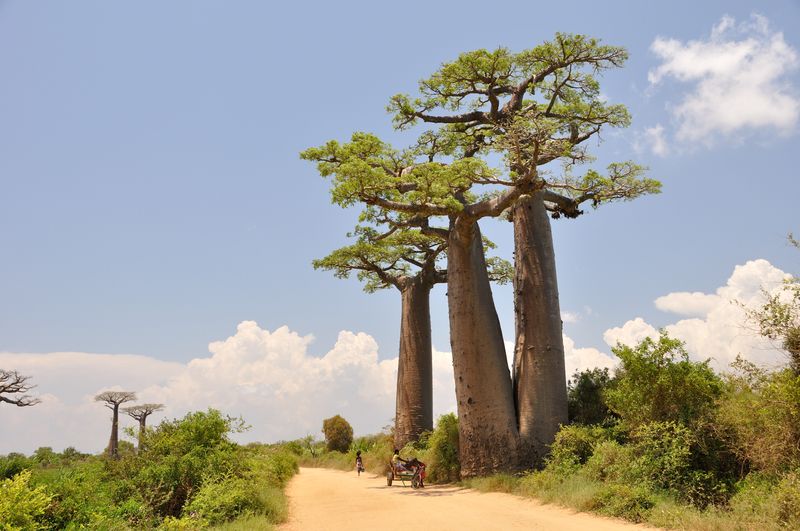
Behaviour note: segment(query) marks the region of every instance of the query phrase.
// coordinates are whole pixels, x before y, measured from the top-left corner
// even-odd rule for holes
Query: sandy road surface
[[[356,473],[314,468],[301,468],[300,473],[292,479],[286,490],[291,503],[289,521],[279,528],[283,531],[369,530],[373,531],[392,530],[479,531],[524,529],[578,531],[590,531],[645,529],[640,526],[573,511],[506,494],[496,493],[485,494],[472,490],[449,486],[428,486],[420,490],[397,486],[387,487],[385,478],[366,473],[357,478]]]

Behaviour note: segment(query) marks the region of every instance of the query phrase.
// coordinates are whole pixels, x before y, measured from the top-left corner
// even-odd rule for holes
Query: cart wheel
[[[387,481],[387,486],[391,486],[392,484],[393,479],[393,475],[391,472],[387,472],[387,477],[386,475]]]
[[[421,484],[421,481],[419,477],[420,476],[414,475],[411,480],[411,484],[412,488],[416,489],[420,488]]]

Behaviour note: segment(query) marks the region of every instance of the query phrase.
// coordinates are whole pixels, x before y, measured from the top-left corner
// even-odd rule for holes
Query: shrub
[[[611,381],[611,377],[607,368],[597,368],[574,373],[568,384],[568,417],[570,423],[591,424],[601,424],[613,415],[606,404],[603,394]]]
[[[327,449],[331,451],[347,452],[353,441],[353,430],[350,424],[344,418],[339,415],[334,416],[324,420],[322,430],[326,439]]]
[[[778,515],[778,520],[787,527],[796,529],[800,528],[800,472],[792,472],[784,477],[777,486],[774,494]]]
[[[600,481],[621,481],[630,474],[630,465],[634,459],[632,448],[625,446],[614,440],[605,440],[596,443],[592,454],[587,461],[584,470],[589,478]]]
[[[35,462],[42,466],[46,466],[54,464],[58,462],[59,458],[58,454],[55,453],[51,447],[40,447],[33,452],[32,458]]]
[[[650,422],[674,421],[684,424],[694,424],[714,410],[716,400],[724,389],[722,381],[705,362],[691,362],[681,341],[670,338],[663,330],[658,340],[646,338],[633,348],[619,344],[611,350],[622,360],[614,380],[605,393],[606,402],[612,411],[619,415],[625,425],[631,428]]]
[[[12,478],[1,480],[0,485],[0,529],[6,529],[11,531],[20,530],[37,530],[46,528],[43,519],[46,509],[50,503],[51,497],[42,486],[33,487],[29,484],[31,475],[31,470],[24,470]]]
[[[655,500],[650,492],[641,487],[636,487],[620,484],[609,484],[596,493],[590,502],[590,508],[606,515],[624,518],[636,522],[643,522],[650,511],[655,505]]]
[[[20,453],[11,453],[6,456],[0,457],[0,480],[11,478],[26,469],[32,468],[35,464],[33,460]]]
[[[460,474],[459,449],[458,419],[454,413],[440,416],[434,430],[428,439],[428,449],[425,455],[427,467],[428,481],[432,483],[441,483],[459,480]]]
[[[749,363],[739,360],[734,365],[735,373],[727,376],[725,393],[720,402],[714,423],[717,433],[727,444],[741,462],[753,469],[774,474],[800,467],[800,378],[788,369],[769,374]]]
[[[231,520],[243,514],[256,512],[260,507],[259,499],[252,483],[240,477],[228,477],[205,482],[192,499],[184,508],[183,513],[192,517],[197,517],[209,524],[216,524]]]
[[[53,499],[47,510],[47,520],[55,528],[59,529],[68,527],[68,525],[89,527],[96,515],[107,513],[116,505],[112,495],[111,478],[106,474],[102,460],[96,459],[83,464],[66,469],[37,469],[33,479],[35,483],[42,485],[53,495]]]
[[[108,466],[117,478],[118,488],[118,497],[130,496],[134,490],[159,516],[178,516],[187,500],[207,481],[240,473],[244,467],[240,448],[229,439],[230,433],[245,429],[243,422],[239,419],[224,416],[217,410],[210,409],[206,412],[188,413],[184,418],[163,422],[145,434],[143,449],[138,454],[125,456],[118,461],[109,461]]]
[[[613,433],[611,429],[598,426],[569,425],[562,427],[556,435],[554,443],[552,444],[547,466],[552,469],[575,470],[578,466],[586,463],[593,453],[595,445],[602,441],[613,439]]]

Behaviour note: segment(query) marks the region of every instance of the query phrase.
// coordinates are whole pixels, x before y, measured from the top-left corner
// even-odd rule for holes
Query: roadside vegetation
[[[739,359],[728,372],[719,376],[704,362],[690,361],[682,343],[662,333],[658,340],[646,339],[633,348],[619,345],[613,350],[622,362],[612,377],[607,371],[593,370],[574,375],[569,388],[571,424],[560,429],[544,469],[519,475],[499,475],[468,480],[464,483],[480,490],[506,492],[667,528],[704,529],[780,529],[800,527],[800,378],[792,368],[768,371]]]
[[[706,362],[691,361],[682,343],[662,332],[658,339],[645,339],[634,347],[619,345],[612,350],[622,362],[614,372],[596,369],[575,374],[569,384],[570,424],[561,427],[544,468],[517,474],[501,474],[462,480],[464,485],[483,491],[506,492],[596,513],[667,528],[712,530],[800,528],[800,377],[792,366],[770,371],[738,359],[725,374],[717,374]],[[393,435],[389,429],[383,434],[355,438],[346,452],[328,450],[324,442],[316,442],[310,437],[284,444],[304,465],[354,470],[355,452],[360,450],[368,472],[384,475],[393,450]],[[417,457],[428,465],[428,484],[459,481],[458,421],[454,413],[440,417],[435,428],[401,450],[403,457]]]
[[[135,452],[132,444],[120,441],[118,457],[86,455],[69,448],[59,454],[48,448],[40,448],[30,457],[15,453],[0,457],[0,530],[106,529],[110,530],[145,529],[175,530],[212,528],[225,529],[270,529],[287,518],[287,507],[283,489],[298,468],[295,455],[281,447],[255,444],[241,447],[230,440],[230,435],[245,428],[243,422],[211,409],[205,412],[193,412],[180,419],[162,422],[154,428],[147,428],[142,435],[141,449]]]

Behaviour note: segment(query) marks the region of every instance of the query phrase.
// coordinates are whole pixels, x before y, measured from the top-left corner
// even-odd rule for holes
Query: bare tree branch
[[[8,371],[0,369],[0,401],[21,407],[33,406],[41,402],[41,399],[25,394],[36,386],[29,383],[30,377],[21,375],[16,371]],[[17,396],[2,396],[4,395],[19,395]]]

